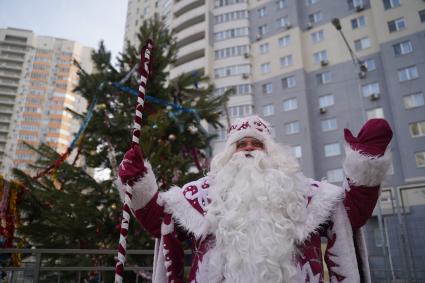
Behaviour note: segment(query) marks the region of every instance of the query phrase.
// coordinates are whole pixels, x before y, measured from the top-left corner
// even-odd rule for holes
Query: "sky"
[[[122,49],[124,37],[125,21],[127,9],[127,0],[0,0],[0,28],[12,27],[31,30],[37,35],[57,37],[76,41],[86,46],[97,48],[101,40],[104,40],[107,49],[112,51],[114,58]]]

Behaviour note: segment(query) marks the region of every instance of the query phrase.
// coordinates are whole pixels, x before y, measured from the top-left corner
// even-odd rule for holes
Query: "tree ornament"
[[[174,134],[170,134],[168,137],[169,140],[171,141],[175,141],[176,140],[176,136]]]
[[[189,124],[188,131],[192,134],[196,134],[198,131],[198,129],[195,125],[191,124],[190,126]]]

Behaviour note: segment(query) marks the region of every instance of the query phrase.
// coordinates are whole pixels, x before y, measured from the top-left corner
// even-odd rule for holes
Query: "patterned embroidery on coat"
[[[202,214],[206,214],[206,208],[209,202],[207,189],[209,188],[209,184],[207,178],[203,178],[201,179],[190,183],[183,187],[183,194],[185,197],[189,202],[196,210]]]

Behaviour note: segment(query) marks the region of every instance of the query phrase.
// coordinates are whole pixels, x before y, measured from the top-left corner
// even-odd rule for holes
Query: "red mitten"
[[[118,174],[121,180],[124,184],[130,181],[130,185],[134,181],[141,177],[145,174],[147,170],[144,165],[144,161],[143,154],[141,150],[139,145],[134,145],[131,149],[126,152],[122,161],[119,166]]]
[[[370,119],[364,124],[359,133],[357,137],[354,137],[349,129],[344,129],[344,135],[345,139],[350,145],[353,150],[357,150],[364,154],[372,156],[382,156],[385,152],[386,149],[392,138],[393,133],[388,123],[383,119]]]

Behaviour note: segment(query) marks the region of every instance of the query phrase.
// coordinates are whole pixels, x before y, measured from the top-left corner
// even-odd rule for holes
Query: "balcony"
[[[174,68],[170,71],[170,78],[172,79],[183,73],[191,72],[197,70],[198,70],[202,73],[205,73],[205,69],[204,69],[207,65],[207,60],[205,56],[200,58],[193,60]]]
[[[4,133],[8,133],[9,129],[9,128],[10,127],[6,126],[1,125],[0,128],[0,132]]]
[[[15,99],[8,98],[4,98],[0,97],[0,105],[14,105],[15,101]]]
[[[196,1],[190,0],[183,0],[174,4],[173,9],[174,17],[177,18],[186,13],[198,7],[205,5],[205,0],[200,0]]]
[[[0,77],[8,78],[19,79],[20,77],[20,72],[12,71],[8,71],[0,70]]]
[[[5,61],[22,62],[20,63],[24,62],[25,58],[25,56],[19,55],[10,54],[6,54],[2,53],[1,55],[0,53],[0,59]]]
[[[206,10],[204,6],[202,6],[195,9],[189,13],[183,15],[177,18],[173,21],[173,30],[176,32],[180,32],[180,31],[190,27],[200,22],[206,21],[205,20],[205,18]]]
[[[202,39],[201,40],[195,41],[191,43],[180,48],[179,49],[177,53],[177,59],[178,61],[182,58],[190,54],[199,50],[203,50],[209,47],[206,41]]]
[[[17,70],[21,71],[22,67],[22,64],[13,64],[5,62],[1,62],[0,64],[0,68],[3,69]]]
[[[3,42],[3,45],[0,45],[0,49],[2,50],[11,52],[19,54],[25,54],[26,50],[26,47],[9,46],[7,45]]]
[[[17,92],[16,93],[16,89],[12,88],[14,89],[4,88],[0,88],[0,95],[12,96],[16,96]]]
[[[199,50],[197,50],[193,52],[181,57],[175,62],[174,67],[177,67],[181,65],[197,59],[199,58],[203,58],[205,55],[205,50],[203,49]]]
[[[177,42],[177,47],[179,48],[183,48],[183,47],[200,40],[205,39],[205,31],[200,31],[198,32],[193,34],[187,37],[183,38]]]
[[[19,80],[2,79],[0,79],[0,85],[10,87],[18,87],[19,83]]]

